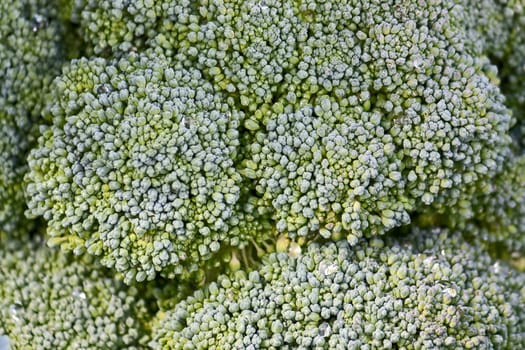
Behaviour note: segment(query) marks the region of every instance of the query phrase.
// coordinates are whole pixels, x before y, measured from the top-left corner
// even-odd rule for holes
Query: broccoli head
[[[274,253],[265,257],[259,269],[248,273],[238,273],[234,277],[222,276],[203,291],[198,291],[173,309],[160,312],[154,326],[152,347],[156,349],[281,349],[304,348],[358,349],[492,349],[516,349],[525,346],[525,275],[512,270],[507,265],[491,259],[478,244],[468,244],[457,234],[450,234],[440,229],[422,231],[415,228],[411,234],[402,238],[393,238],[362,240],[353,248],[343,241],[335,243],[312,243],[301,255],[292,257],[284,253]]]
[[[138,289],[134,287],[128,287],[121,282],[108,277],[107,271],[88,259],[78,259],[46,247],[37,239],[22,241],[12,240],[0,247],[0,281],[0,334],[8,335],[10,349],[114,349],[145,349],[148,338],[148,311]]]
[[[360,237],[381,234],[407,223],[420,206],[440,210],[467,198],[462,188],[473,188],[500,171],[509,152],[511,116],[498,85],[496,69],[481,52],[468,43],[469,28],[459,20],[461,7],[452,2],[387,4],[375,5],[367,1],[346,0],[341,2],[251,1],[204,1],[185,8],[191,13],[172,23],[182,34],[173,42],[160,34],[148,42],[152,49],[119,54],[117,58],[75,59],[56,81],[48,119],[52,125],[43,129],[39,144],[29,155],[28,215],[45,217],[51,244],[102,256],[103,263],[124,274],[126,281],[152,279],[159,273],[170,278],[208,269],[198,264],[218,255],[237,267],[235,248],[257,247],[281,234],[302,244],[318,235],[337,239],[344,234],[352,244]]]
[[[151,53],[131,54],[120,59],[108,60],[100,58],[74,60],[55,82],[54,98],[50,108],[52,125],[42,128],[38,146],[29,154],[28,195],[28,215],[43,216],[48,222],[47,231],[51,244],[59,244],[65,248],[102,256],[102,263],[124,274],[126,281],[152,279],[159,272],[168,277],[198,270],[198,264],[220,250],[222,246],[238,246],[243,239],[237,227],[247,225],[238,217],[241,177],[234,165],[239,145],[238,128],[243,115],[234,108],[231,100],[216,92],[197,70],[172,67],[166,57]]]
[[[253,181],[253,191],[260,207],[272,211],[278,230],[292,236],[304,236],[313,232],[339,235],[344,228],[351,242],[357,237],[374,235],[408,223],[416,207],[441,207],[443,201],[450,205],[465,197],[460,189],[489,178],[501,168],[511,142],[508,131],[511,126],[511,113],[504,104],[504,97],[499,88],[496,69],[485,56],[467,45],[466,29],[458,24],[457,7],[446,1],[439,4],[416,2],[374,5],[368,1],[317,2],[269,1],[213,2],[207,13],[208,19],[195,35],[188,34],[189,42],[180,49],[189,58],[194,51],[196,57],[187,64],[199,65],[215,84],[237,98],[248,111],[243,133],[245,157],[240,172]]]
[[[525,349],[525,0],[10,0],[0,2],[0,350],[7,340],[12,349],[290,349],[294,348],[377,349]]]

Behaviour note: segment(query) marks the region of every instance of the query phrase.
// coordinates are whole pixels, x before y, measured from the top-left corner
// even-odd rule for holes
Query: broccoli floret
[[[0,101],[0,107],[11,115],[23,117],[39,115],[43,102],[43,92],[51,82],[55,75],[59,73],[61,64],[63,60],[61,44],[62,30],[53,8],[41,0],[17,0],[4,2],[0,6],[1,15],[0,20],[0,71],[2,75]]]
[[[126,281],[152,279],[160,272],[168,277],[198,270],[202,262],[226,246],[238,246],[245,240],[239,227],[248,225],[240,211],[239,203],[241,178],[234,165],[239,146],[238,127],[243,115],[234,108],[231,100],[216,92],[197,70],[172,67],[166,57],[151,53],[132,54],[111,61],[100,58],[74,60],[56,81],[51,111],[52,125],[41,129],[42,135],[29,156],[30,171],[27,176],[28,216],[44,216],[48,223],[47,233],[51,244],[59,244],[68,249],[102,256],[102,263],[123,273]]]
[[[373,6],[368,2],[295,2],[265,1],[264,6],[254,1],[216,3],[209,8],[207,21],[195,36],[202,39],[186,50],[196,53],[196,63],[215,81],[215,85],[239,97],[240,104],[255,110],[245,120],[243,136],[246,154],[241,171],[245,177],[252,179],[259,206],[273,211],[278,231],[300,237],[318,231],[323,235],[340,234],[342,228],[350,233],[349,240],[354,242],[356,237],[381,233],[409,222],[415,208],[433,205],[439,207],[444,200],[448,206],[465,197],[458,189],[488,178],[500,170],[510,142],[511,112],[504,106],[504,97],[497,86],[496,69],[487,59],[465,44],[465,30],[456,24],[456,9],[448,2],[434,6],[419,3]]]
[[[442,210],[423,213],[417,220],[419,225],[443,225],[463,232],[468,235],[473,232],[479,233],[475,240],[483,242],[498,255],[505,255],[509,254],[519,259],[525,257],[525,155],[517,157],[510,157],[502,170],[489,180],[471,188],[465,198],[454,205],[446,206],[445,202]]]
[[[518,21],[513,22],[513,29],[506,51],[506,57],[500,62],[502,81],[501,87],[507,98],[507,103],[513,110],[516,123],[513,129],[513,134],[518,144],[521,151],[525,150],[525,57],[525,30],[522,29],[525,27],[525,11],[522,10]]]
[[[85,45],[83,49],[86,54],[108,55],[143,49],[153,40],[156,45],[160,45],[166,40],[175,40],[186,32],[185,28],[196,21],[196,16],[192,15],[191,0],[173,0],[165,1],[143,0],[138,1],[122,0],[113,1],[109,0],[58,0],[61,15],[67,21],[75,25],[79,37],[83,39]]]
[[[26,207],[23,190],[24,186],[21,181],[27,169],[27,165],[25,161],[25,156],[29,148],[29,141],[27,132],[30,127],[27,120],[24,116],[11,116],[0,110],[0,243],[9,237],[23,235],[29,224],[23,214]],[[25,123],[19,128],[17,123]]]
[[[149,332],[147,323],[149,314],[138,288],[125,286],[122,282],[108,278],[108,272],[88,259],[78,259],[46,247],[39,240],[19,241],[12,239],[0,248],[0,321],[0,332],[9,338],[10,349],[121,349],[145,349]]]
[[[525,156],[520,156],[508,162],[501,173],[496,176],[491,182],[476,192],[469,204],[471,208],[471,216],[462,228],[466,233],[476,229],[482,233],[479,238],[486,242],[494,244],[496,249],[495,253],[504,256],[508,255],[511,260],[523,261],[525,257]],[[462,220],[456,214],[456,220]],[[521,261],[521,269],[525,268]]]
[[[459,6],[457,20],[459,26],[463,26],[467,31],[467,38],[470,38],[467,43],[471,46],[473,50],[484,53],[489,56],[492,60],[503,60],[506,53],[506,48],[509,43],[510,36],[513,29],[520,14],[523,10],[519,0],[456,0]]]
[[[25,158],[34,138],[35,131],[32,127],[42,108],[43,98],[53,78],[59,71],[63,56],[60,42],[61,36],[61,29],[53,10],[45,1],[35,0],[16,0],[0,2],[0,240],[8,236],[23,234],[28,227],[22,215],[25,208],[22,179],[27,169]]]
[[[409,237],[363,240],[351,248],[347,242],[312,244],[298,257],[291,257],[284,253],[274,253],[264,259],[260,268],[247,274],[238,272],[235,277],[222,276],[203,291],[199,291],[171,310],[160,312],[153,328],[154,340],[150,345],[156,349],[258,349],[324,348],[339,349],[464,349],[481,348],[516,349],[524,346],[525,314],[525,275],[512,270],[507,265],[491,259],[478,244],[468,244],[457,235],[438,229],[423,231],[415,229]]]
[[[292,236],[305,236],[317,230],[327,239],[332,233],[335,239],[345,232],[357,238],[365,233],[383,233],[394,227],[408,223],[410,219],[408,212],[412,210],[414,200],[408,197],[405,189],[408,181],[403,178],[402,158],[397,153],[393,137],[387,133],[380,122],[381,116],[378,111],[364,111],[360,106],[348,107],[323,96],[315,106],[307,105],[296,110],[290,105],[277,105],[267,113],[264,122],[265,130],[257,132],[254,142],[248,146],[249,158],[243,162],[242,174],[255,180],[255,188],[260,197],[258,201],[259,206],[273,208],[278,230]]]
[[[471,45],[488,56],[494,64],[498,66],[501,91],[506,95],[506,104],[513,109],[515,119],[517,123],[514,129],[513,134],[523,150],[524,143],[525,107],[525,67],[523,63],[525,59],[525,33],[523,29],[525,22],[525,4],[520,0],[461,0],[462,24],[470,30],[467,36]]]

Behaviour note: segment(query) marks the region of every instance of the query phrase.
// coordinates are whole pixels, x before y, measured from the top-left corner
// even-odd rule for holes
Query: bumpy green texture
[[[415,207],[451,205],[464,196],[460,189],[488,178],[500,168],[510,140],[508,133],[512,116],[497,85],[495,66],[466,44],[466,29],[456,25],[458,15],[453,3],[445,1],[439,4],[415,2],[373,4],[367,1],[315,2],[269,1],[214,2],[209,8],[207,19],[194,37],[203,39],[188,43],[187,56],[195,52],[195,64],[202,66],[218,87],[239,95],[241,105],[254,110],[244,125],[252,136],[245,135],[246,153],[243,174],[254,181],[259,206],[273,210],[278,230],[293,236],[303,236],[314,230],[338,235],[343,229],[350,234],[349,239],[378,234],[407,223]]]
[[[364,349],[486,349],[515,350],[525,347],[525,0],[0,0],[0,349],[8,337],[12,349]]]
[[[28,213],[32,216],[42,215],[48,222],[47,233],[52,244],[59,244],[66,248],[102,256],[102,263],[123,273],[126,281],[152,279],[160,270],[167,277],[197,270],[199,262],[207,259],[223,245],[237,245],[242,237],[227,234],[238,221],[235,213],[240,193],[241,177],[233,165],[239,143],[237,129],[243,114],[231,107],[232,101],[215,92],[210,84],[203,80],[198,70],[173,68],[165,57],[150,53],[132,54],[118,60],[84,59],[74,61],[55,82],[54,101],[51,110],[52,126],[42,128],[38,145],[29,156],[31,171],[28,175]]]
[[[525,30],[522,29],[525,27],[525,3],[521,4],[522,11],[518,19],[513,22],[514,26],[509,39],[509,43],[506,49],[507,57],[501,62],[502,72],[502,89],[506,96],[509,106],[513,109],[516,122],[514,129],[514,134],[520,146],[521,151],[525,150],[525,57]]]
[[[482,232],[481,239],[490,242],[499,242],[505,246],[507,252],[519,254],[525,258],[525,156],[521,156],[507,163],[502,172],[495,177],[490,185],[479,189],[473,197],[470,203],[472,209],[471,214],[471,223],[467,227],[467,232],[476,229]]]
[[[27,224],[23,214],[26,207],[23,193],[23,185],[21,181],[27,168],[24,157],[29,147],[28,145],[27,132],[29,125],[24,117],[14,117],[7,114],[3,111],[0,111],[0,242],[9,237],[23,235],[25,230],[21,229]],[[17,126],[17,122],[27,123],[21,127],[25,132],[24,132]]]
[[[458,0],[462,6],[463,22],[466,27],[470,29],[468,36],[471,40],[469,41],[477,50],[486,54],[499,69],[500,86],[506,97],[506,103],[514,111],[514,118],[517,123],[513,134],[522,148],[525,143],[524,133],[525,117],[525,64],[525,33],[523,29],[525,25],[525,2],[521,0]]]
[[[418,219],[418,225],[444,225],[461,231],[470,236],[473,231],[477,233],[476,240],[490,246],[496,244],[497,254],[525,257],[525,156],[519,156],[508,160],[501,172],[488,181],[472,188],[466,199],[459,201],[456,205],[452,205],[441,212],[424,213]]]
[[[191,0],[173,0],[165,1],[143,0],[136,1],[124,0],[113,1],[109,0],[57,0],[60,6],[60,11],[65,20],[73,24],[85,45],[83,49],[87,54],[108,55],[143,49],[148,44],[154,39],[160,45],[165,39],[177,41],[178,36],[186,32],[185,27],[197,21],[191,10]]]
[[[259,195],[258,206],[274,208],[278,231],[294,236],[306,236],[313,231],[320,231],[325,238],[339,236],[345,232],[349,234],[349,238],[362,236],[363,232],[372,234],[383,233],[396,226],[409,223],[410,219],[408,213],[412,208],[414,201],[405,194],[406,182],[403,178],[401,161],[396,154],[392,136],[387,134],[380,124],[380,114],[352,108],[323,97],[315,106],[308,105],[295,111],[291,105],[274,107],[280,112],[268,111],[265,131],[256,135],[257,140],[248,147],[251,159],[244,161],[244,175],[255,180],[256,190]]]
[[[321,1],[236,1],[204,0],[192,3],[176,2],[173,22],[159,18],[165,28],[154,36],[156,25],[125,28],[147,32],[144,37],[115,29],[110,23],[139,23],[149,10],[153,17],[162,12],[154,2],[74,2],[90,25],[91,40],[104,46],[141,41],[136,52],[115,52],[116,57],[74,60],[56,81],[47,118],[52,125],[44,128],[38,145],[29,156],[28,214],[32,217],[42,216],[48,223],[49,243],[100,256],[104,265],[123,273],[126,281],[152,279],[159,273],[167,278],[202,279],[204,271],[228,263],[237,268],[239,256],[259,247],[283,234],[301,245],[317,236],[336,239],[344,235],[353,245],[362,236],[371,237],[409,223],[412,215],[425,209],[440,213],[471,199],[475,189],[485,186],[501,169],[510,152],[512,115],[500,90],[497,70],[484,54],[483,45],[471,45],[469,35],[477,32],[473,16],[462,17],[463,8],[455,0],[421,2]],[[110,40],[106,32],[117,35]]]
[[[16,0],[14,1],[1,1],[0,6],[0,238],[20,234],[25,231],[23,187],[21,180],[27,168],[25,158],[32,140],[32,126],[42,107],[42,97],[60,66],[63,59],[60,47],[60,28],[53,11],[44,0]]]
[[[440,230],[419,231],[415,229],[410,236],[397,240],[393,238],[362,240],[353,248],[341,240],[337,243],[311,244],[299,257],[291,257],[283,253],[274,253],[265,258],[260,268],[247,274],[241,273],[232,278],[224,276],[203,291],[199,291],[170,311],[160,313],[153,331],[154,339],[151,345],[156,349],[293,349],[300,348],[323,349],[517,349],[525,347],[525,276],[492,259],[476,244],[468,244],[457,235]]]
[[[460,26],[464,26],[468,32],[468,36],[475,39],[468,42],[475,51],[481,51],[485,53],[495,60],[504,60],[506,55],[509,53],[508,46],[512,45],[511,34],[523,12],[523,0],[456,0],[456,3],[460,6],[459,11],[463,14],[457,18]]]
[[[481,239],[498,255],[522,259],[525,254],[525,220],[524,216],[525,192],[525,171],[523,153],[525,142],[524,115],[525,109],[525,64],[525,32],[523,28],[525,21],[525,3],[521,0],[458,0],[459,7],[458,25],[467,28],[466,44],[470,52],[484,53],[499,70],[493,73],[493,78],[505,96],[505,104],[513,111],[510,134],[515,137],[510,147],[512,151],[506,152],[504,166],[495,173],[491,174],[484,180],[454,190],[462,192],[460,200],[453,204],[445,197],[439,199],[441,203],[419,217],[419,224],[428,225],[444,225],[467,233],[479,232],[477,239]]]
[[[0,321],[0,333],[9,336],[10,349],[36,350],[73,349],[145,349],[148,338],[147,320],[148,311],[137,289],[107,277],[107,271],[87,259],[79,260],[46,247],[43,242],[32,241],[24,242],[12,240],[0,248]]]

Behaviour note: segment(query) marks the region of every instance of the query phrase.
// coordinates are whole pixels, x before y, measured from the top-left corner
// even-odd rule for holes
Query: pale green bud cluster
[[[59,71],[61,62],[63,61],[61,45],[61,29],[53,9],[46,1],[36,0],[17,0],[13,1],[1,1],[0,6],[0,238],[26,233],[27,223],[23,217],[24,203],[22,178],[27,168],[25,158],[34,138],[33,125],[42,109],[43,97],[53,78]]]
[[[154,326],[152,348],[157,349],[400,349],[517,349],[525,345],[525,274],[518,273],[499,261],[492,260],[477,244],[468,244],[458,235],[438,229],[422,231],[416,229],[404,238],[360,240],[356,246],[350,247],[347,242],[312,244],[299,256],[291,257],[284,253],[275,253],[266,257],[257,272],[239,273],[234,277],[223,276],[203,291],[198,291],[173,309],[159,314]]]
[[[43,216],[48,222],[47,232],[51,244],[59,244],[64,248],[101,256],[103,264],[122,273],[127,281],[153,279],[161,270],[168,277],[198,270],[200,261],[208,259],[225,245],[239,245],[239,237],[229,235],[240,194],[241,177],[234,166],[238,145],[238,129],[242,114],[231,107],[231,101],[213,90],[197,70],[173,67],[165,57],[151,53],[131,53],[121,59],[107,60],[100,58],[74,60],[55,82],[54,99],[50,108],[52,125],[41,129],[42,135],[29,156],[30,173],[26,177],[30,216]]]
[[[244,1],[235,3],[215,1],[206,13],[209,19],[195,35],[195,42],[188,43],[187,54],[196,53],[196,61],[189,61],[201,67],[217,86],[239,97],[240,104],[253,112],[245,121],[247,152],[241,173],[254,182],[260,206],[272,212],[278,231],[294,236],[302,236],[319,231],[324,237],[328,231],[338,236],[343,229],[350,233],[349,242],[360,236],[380,234],[407,223],[415,209],[453,204],[465,197],[460,189],[488,179],[501,168],[510,143],[511,112],[504,106],[504,97],[497,85],[496,70],[487,59],[470,50],[465,37],[466,30],[457,25],[457,9],[454,3],[432,4],[382,4],[374,7],[369,1],[315,2]],[[277,59],[286,59],[286,65]]]
[[[525,156],[510,158],[501,171],[489,180],[469,189],[469,193],[464,196],[471,200],[460,200],[455,205],[443,206],[443,210],[424,213],[419,219],[418,224],[423,225],[427,224],[434,225],[439,224],[460,230],[470,236],[474,231],[477,235],[475,239],[489,245],[497,254],[508,255],[513,259],[525,257]]]
[[[65,20],[76,26],[79,37],[83,39],[85,46],[82,50],[89,54],[111,56],[111,54],[121,54],[125,52],[141,50],[153,41],[157,45],[162,45],[166,41],[177,40],[178,36],[186,32],[185,28],[192,23],[196,23],[196,17],[192,13],[192,0],[172,0],[166,1],[144,0],[58,0],[61,9],[61,13]]]
[[[134,287],[129,287],[121,282],[108,277],[108,271],[95,264],[89,259],[79,259],[45,247],[41,241],[18,241],[13,239],[0,247],[0,334],[8,337],[10,350],[75,349],[82,350],[105,349],[145,349],[148,338],[147,326],[148,310],[139,290]]]

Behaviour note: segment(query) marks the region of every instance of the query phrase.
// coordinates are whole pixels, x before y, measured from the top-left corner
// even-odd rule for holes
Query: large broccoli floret
[[[414,202],[406,192],[407,181],[403,177],[402,157],[397,153],[392,135],[387,134],[380,122],[381,116],[379,112],[366,111],[357,106],[349,107],[323,96],[315,106],[307,105],[296,110],[290,105],[275,105],[264,120],[265,130],[257,132],[254,142],[248,146],[249,158],[243,162],[242,174],[255,180],[255,190],[260,197],[257,204],[261,207],[268,207],[274,210],[278,230],[293,236],[304,236],[319,231],[327,239],[332,233],[335,238],[346,232],[355,237],[361,236],[363,232],[372,234],[383,233],[396,226],[409,223],[410,219],[408,212],[412,210]]]
[[[68,249],[102,256],[104,265],[112,267],[124,274],[126,281],[152,279],[160,271],[168,277],[198,270],[201,262],[224,247],[241,245],[247,240],[242,236],[252,231],[241,227],[249,226],[239,208],[241,176],[233,166],[239,147],[238,127],[243,115],[232,107],[233,101],[214,91],[197,70],[172,67],[165,57],[150,53],[132,53],[118,60],[84,59],[74,61],[55,82],[54,99],[50,108],[52,125],[43,129],[37,146],[29,155],[28,215],[43,216],[48,222],[48,232],[51,244],[59,244]]]
[[[43,96],[63,60],[60,44],[61,34],[59,24],[53,11],[44,0],[15,0],[0,2],[0,238],[9,235],[19,234],[26,229],[23,217],[24,204],[22,179],[27,167],[25,159],[33,138],[32,123],[39,114],[42,107]]]
[[[8,335],[10,349],[37,349],[145,349],[149,332],[147,327],[148,311],[138,289],[109,278],[105,270],[88,259],[77,259],[48,248],[36,240],[23,242],[12,239],[0,248],[0,334]]]
[[[439,4],[413,3],[373,5],[367,1],[330,2],[254,1],[228,2],[215,1],[207,10],[207,20],[180,50],[188,57],[194,52],[195,60],[188,63],[200,65],[218,88],[238,97],[242,107],[253,111],[244,124],[247,130],[243,134],[246,154],[242,173],[252,180],[259,207],[273,209],[278,230],[294,236],[303,236],[314,231],[338,233],[343,228],[351,233],[351,240],[364,234],[373,235],[407,223],[414,208],[440,203],[439,198],[451,205],[464,197],[459,189],[488,178],[500,169],[509,144],[510,112],[504,105],[504,97],[497,86],[496,71],[486,58],[464,43],[466,30],[456,24],[456,9],[450,1]]]
[[[223,276],[204,291],[199,291],[173,309],[159,314],[154,329],[153,349],[258,349],[324,348],[339,349],[517,349],[525,346],[525,275],[517,273],[498,261],[493,260],[476,244],[467,244],[456,234],[449,234],[442,230],[416,231],[402,239],[382,239],[361,240],[357,246],[350,247],[347,242],[312,244],[299,257],[291,257],[283,253],[275,253],[265,257],[259,270],[233,277]]]

